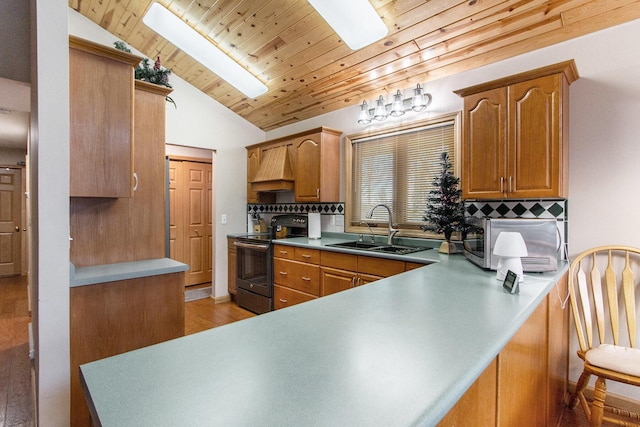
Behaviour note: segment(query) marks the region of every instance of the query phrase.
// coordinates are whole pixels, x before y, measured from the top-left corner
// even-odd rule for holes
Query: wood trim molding
[[[575,62],[573,59],[566,61],[539,68],[496,80],[453,91],[455,93],[461,97],[465,97],[474,94],[534,79],[556,74],[563,74],[569,84],[573,83],[579,76]]]
[[[167,155],[168,159],[172,161],[189,161],[193,162],[211,164],[213,163],[211,158],[206,158],[194,157],[175,155]]]
[[[137,66],[141,62],[143,58],[139,56],[87,40],[71,35],[69,37],[69,47],[78,50],[104,57],[114,60],[129,64],[133,67]]]
[[[141,80],[135,79],[135,89],[140,90],[160,95],[166,96],[174,90],[168,87],[148,82]]]

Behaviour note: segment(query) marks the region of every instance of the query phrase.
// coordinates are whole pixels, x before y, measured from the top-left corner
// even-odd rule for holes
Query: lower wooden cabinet
[[[274,309],[280,309],[317,298],[320,294],[320,268],[318,264],[320,257],[320,251],[313,249],[280,245],[274,245],[274,265],[273,269],[274,283]]]
[[[89,410],[85,402],[79,378],[79,365],[173,339],[184,335],[184,292],[185,272],[181,272],[82,286],[70,287],[70,357],[71,379],[71,426],[91,426]]]
[[[568,370],[569,327],[568,310],[563,310],[556,292],[552,290],[504,348],[441,421],[438,426],[465,425],[473,419],[473,425],[484,426],[556,426],[559,422],[567,392]],[[563,289],[566,285],[567,275],[557,284]]]

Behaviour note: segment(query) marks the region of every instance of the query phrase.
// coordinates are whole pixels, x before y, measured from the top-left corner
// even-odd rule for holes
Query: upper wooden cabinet
[[[70,114],[70,195],[80,197],[131,197],[133,186],[133,128],[134,68],[142,58],[122,51],[70,36],[69,40]]]
[[[324,127],[322,131],[296,138],[294,143],[295,159],[294,175],[295,179],[295,202],[339,202],[339,188],[340,174],[339,155],[340,131],[335,131]]]
[[[275,191],[295,191],[295,202],[334,202],[339,201],[340,166],[339,161],[341,131],[323,127],[284,137],[247,147],[247,199],[249,203],[275,203]]]
[[[134,158],[137,187],[132,197],[108,198],[82,197],[73,197],[70,201],[70,231],[73,238],[70,249],[70,261],[77,267],[161,258],[165,256],[165,196],[166,192],[165,167],[165,96],[171,92],[170,88],[136,80],[135,85],[135,115],[134,126],[136,138]]]
[[[486,199],[560,197],[568,197],[568,179],[569,85],[579,77],[573,60],[572,60],[517,75],[456,91],[464,100],[462,159],[461,177],[463,198]]]

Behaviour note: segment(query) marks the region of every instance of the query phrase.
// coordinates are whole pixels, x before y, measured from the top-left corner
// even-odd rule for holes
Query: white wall
[[[31,104],[30,174],[31,236],[30,282],[37,288],[33,320],[36,341],[35,358],[38,421],[41,426],[63,426],[69,424],[69,383],[70,373],[69,340],[69,126],[67,4],[66,0],[31,0],[32,14],[32,39],[38,55],[32,57],[31,90],[32,99]]]
[[[450,77],[424,84],[425,90],[433,94],[433,102],[429,109],[432,115],[462,110],[462,100],[451,91],[457,89],[574,58],[581,78],[570,86],[570,144],[569,241],[570,258],[590,247],[607,244],[625,244],[640,247],[640,226],[637,220],[640,209],[640,192],[637,187],[640,177],[638,162],[640,157],[640,55],[636,54],[640,33],[640,19],[619,26]],[[342,129],[346,135],[368,129],[356,123],[359,107],[353,106],[268,132],[267,140],[321,125]],[[576,381],[581,371],[581,361],[574,355],[578,347],[572,331],[570,380]],[[608,391],[640,400],[640,390],[611,383]],[[398,124],[387,121],[383,126]]]
[[[220,297],[227,295],[227,234],[242,232],[246,230],[246,151],[244,147],[264,140],[265,133],[177,76],[171,75],[169,80],[174,89],[170,95],[177,105],[177,109],[168,102],[166,109],[166,142],[170,144],[214,150],[213,162],[214,174],[214,233],[215,237],[213,256],[215,274],[213,296]],[[119,39],[69,7],[69,33],[90,40],[109,46]],[[226,214],[229,222],[225,225],[220,224],[221,214]]]
[[[25,163],[26,159],[26,154],[25,149],[20,148],[16,148],[0,147],[0,165],[7,166],[14,166],[21,162]]]

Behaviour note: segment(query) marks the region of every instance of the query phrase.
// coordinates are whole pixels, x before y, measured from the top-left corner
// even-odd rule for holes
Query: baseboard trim
[[[213,297],[214,301],[215,304],[232,301],[231,300],[231,298],[230,294],[228,294],[221,296],[217,297]]]
[[[605,408],[604,406],[605,411],[615,415],[635,420],[640,420],[640,402],[623,396],[608,392],[607,392],[606,397]],[[592,386],[588,386],[585,390],[585,396],[588,400],[592,400],[594,389]],[[571,397],[575,391],[576,383],[571,381],[570,381],[568,386]]]
[[[192,289],[186,289],[184,292],[185,298],[185,302],[193,301],[206,298],[211,297],[212,293],[212,287],[211,286],[207,287],[203,287]]]

